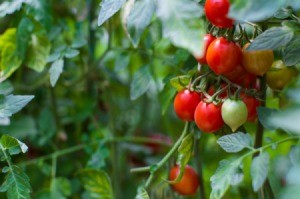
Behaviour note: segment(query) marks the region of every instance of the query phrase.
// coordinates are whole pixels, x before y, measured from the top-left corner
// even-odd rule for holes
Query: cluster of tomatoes
[[[199,129],[205,133],[213,133],[221,130],[224,124],[228,125],[231,129],[234,132],[247,121],[251,122],[255,122],[257,115],[257,108],[260,104],[259,97],[260,83],[258,77],[263,77],[266,73],[266,82],[273,90],[280,90],[288,83],[295,73],[292,69],[288,68],[279,60],[274,62],[274,55],[272,50],[262,50],[248,51],[249,42],[235,41],[233,35],[229,36],[228,35],[216,36],[210,33],[204,36],[204,52],[202,57],[195,57],[201,66],[208,66],[210,72],[213,73],[213,82],[205,84],[204,88],[196,82],[197,78],[192,81],[185,89],[178,92],[174,101],[174,109],[177,115],[181,120],[190,122],[194,121]],[[208,20],[213,26],[222,29],[226,28],[228,33],[232,30],[234,21],[228,15],[230,5],[229,0],[206,0],[205,5],[205,13]],[[183,195],[193,195],[196,191],[199,184],[197,174],[192,167],[186,165],[182,179],[179,183],[172,185],[173,190]],[[177,165],[171,169],[169,179],[174,180],[179,175],[180,169]],[[241,47],[244,42],[246,44]]]

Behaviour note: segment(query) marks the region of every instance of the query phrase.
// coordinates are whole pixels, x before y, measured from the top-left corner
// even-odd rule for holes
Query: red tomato
[[[181,120],[186,121],[193,121],[194,119],[194,113],[196,108],[198,104],[201,100],[201,96],[196,92],[193,92],[187,89],[186,89],[184,90],[183,90],[178,93],[177,94],[174,101],[174,108],[177,115]]]
[[[257,110],[256,110],[259,105],[260,107],[260,102],[255,98],[251,96],[245,95],[247,94],[242,93],[241,96],[242,101],[246,104],[248,111],[248,116],[247,121],[254,122],[257,117]]]
[[[229,7],[230,9],[230,4],[229,0],[206,0],[205,5],[205,13],[208,20],[214,25],[221,28],[229,28],[233,26],[233,21],[232,19],[228,17]]]
[[[161,141],[167,144],[172,145],[172,141],[171,138],[165,135],[157,133],[154,133],[150,135],[147,137],[155,140],[160,141]],[[162,145],[154,143],[146,143],[146,147],[147,146],[151,149],[152,153],[155,153],[156,154],[162,151],[163,147]]]
[[[194,195],[196,192],[198,188],[199,184],[198,176],[196,172],[191,166],[187,165],[185,167],[184,173],[180,182],[171,185],[173,190],[182,195]],[[175,180],[180,173],[180,167],[178,166],[173,166],[171,170],[169,176],[169,180],[173,181],[174,180]]]
[[[249,73],[241,66],[243,65],[238,65],[234,70],[228,73],[225,73],[224,76],[228,78],[231,82],[235,83],[247,88],[252,87],[254,87],[256,82],[256,76]]]
[[[215,39],[208,48],[206,58],[208,64],[211,69],[212,70],[217,74],[223,74],[228,73],[236,69],[237,66],[241,64],[242,56],[242,52],[240,46],[233,42],[227,40],[223,37]]]
[[[204,44],[203,53],[202,57],[196,57],[197,61],[202,65],[207,64],[206,57],[207,50],[210,44],[216,39],[213,35],[209,34],[206,34],[203,39],[204,40]]]
[[[208,103],[204,101],[201,101],[198,105],[195,111],[195,117],[194,115],[196,125],[197,125],[200,130],[207,133],[212,133],[221,129],[224,123],[224,122],[221,115],[221,105],[218,106],[212,103]]]

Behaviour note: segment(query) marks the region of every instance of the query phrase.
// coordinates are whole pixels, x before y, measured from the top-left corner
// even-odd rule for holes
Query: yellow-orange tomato
[[[247,71],[248,72],[251,74],[255,75],[262,76],[268,71],[272,64],[274,60],[274,55],[272,50],[262,50],[246,51],[247,47],[251,44],[247,43],[243,48],[242,60],[242,64]]]
[[[266,76],[266,80],[269,87],[275,90],[280,90],[284,88],[295,75],[296,77],[296,73],[295,69],[288,67],[285,66],[282,60],[277,60],[272,64],[271,69],[267,72]]]

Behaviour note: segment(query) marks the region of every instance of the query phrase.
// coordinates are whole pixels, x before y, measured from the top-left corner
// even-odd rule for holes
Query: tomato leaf
[[[200,47],[204,45],[202,39],[205,33],[205,26],[204,22],[200,18],[203,13],[203,9],[196,1],[190,0],[165,0],[159,2],[158,6],[157,15],[162,22],[163,26],[163,31],[164,37],[168,38],[175,46],[181,47],[186,49],[194,55],[201,56],[204,50]]]
[[[63,70],[64,65],[64,61],[63,59],[59,59],[53,62],[49,71],[50,75],[50,82],[52,87],[54,87],[56,85],[57,81],[59,78],[59,77]]]
[[[233,153],[238,152],[244,149],[245,148],[250,148],[251,146],[251,137],[247,134],[240,132],[239,132],[232,134],[223,136],[218,139],[217,142],[226,152]]]
[[[30,102],[34,97],[35,96],[21,96],[13,95],[9,95],[4,97],[3,101],[0,102],[0,117],[9,117],[20,110]]]
[[[166,112],[176,93],[176,90],[172,87],[170,83],[167,83],[159,96],[160,101],[162,108],[162,114],[164,115]]]
[[[127,21],[127,30],[131,41],[134,47],[137,47],[140,40],[141,36],[145,29],[150,23],[154,13],[156,9],[156,1],[150,0],[139,0],[135,2],[135,3],[126,21]]]
[[[150,199],[150,198],[145,188],[143,187],[139,187],[137,193],[136,197],[134,198],[137,199]]]
[[[237,184],[237,179],[236,176],[238,172],[239,174],[239,168],[241,164],[241,159],[237,159],[232,161],[226,160],[224,160],[220,161],[219,166],[215,173],[210,179],[211,183],[212,191],[210,195],[210,198],[222,198],[222,197],[225,193],[231,184]],[[240,182],[241,180],[240,178],[238,181]]]
[[[181,165],[180,166],[184,171],[185,166],[189,161],[193,151],[194,139],[194,137],[192,133],[190,133],[183,139],[178,149],[178,152],[177,165]]]
[[[244,21],[248,21],[255,22],[264,20],[273,16],[273,14],[285,5],[285,1],[281,0],[265,1],[257,0],[245,1],[235,0],[231,0],[230,2],[231,4],[229,14],[229,16],[237,20]]]
[[[251,166],[251,170],[252,182],[253,190],[256,192],[261,188],[267,177],[268,173],[269,160],[270,158],[268,153],[264,152],[261,153],[253,159]]]
[[[13,13],[21,9],[23,3],[27,1],[28,0],[20,0],[16,1],[10,1],[12,2],[7,1],[3,2],[0,6],[0,18],[4,17],[5,16]]]
[[[145,93],[148,89],[150,85],[152,78],[150,71],[150,66],[146,65],[142,67],[134,74],[134,75],[133,79],[131,83],[130,90],[130,96],[131,100],[135,100],[136,99]]]
[[[274,27],[267,30],[261,34],[257,37],[255,39],[250,45],[250,46],[246,49],[250,51],[253,50],[265,50],[270,49],[274,50],[277,49],[286,45],[292,40],[294,33],[291,28],[285,27]]]
[[[180,91],[187,87],[187,86],[190,82],[191,81],[191,77],[187,75],[181,75],[183,76],[178,76],[171,79],[170,82],[173,87],[178,91]]]
[[[108,177],[107,173],[101,170],[89,169],[84,169],[76,173],[84,187],[89,193],[91,197],[92,198],[114,199],[113,195],[112,188],[109,176]]]
[[[11,83],[7,81],[3,82],[0,84],[0,95],[8,95],[13,92],[14,89]]]
[[[283,59],[286,66],[292,66],[298,64],[300,61],[300,36],[298,35],[292,39],[284,49],[283,52]]]
[[[100,5],[101,7],[100,12],[98,18],[98,26],[100,26],[107,20],[111,17],[117,12],[121,9],[122,5],[127,1],[125,0],[103,0]]]

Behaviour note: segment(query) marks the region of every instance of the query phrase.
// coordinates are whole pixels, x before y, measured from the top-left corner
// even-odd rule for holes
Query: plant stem
[[[198,178],[200,182],[200,193],[201,199],[205,199],[206,198],[205,193],[204,181],[203,174],[202,162],[203,163],[201,156],[202,157],[200,153],[199,152],[200,150],[203,154],[203,146],[202,148],[196,148],[195,152],[195,157],[197,168],[196,166],[198,174]],[[195,145],[196,147],[199,146],[201,147],[203,145],[201,144],[200,143],[202,139],[203,141],[203,137],[201,137],[199,141],[199,139],[196,140]]]

